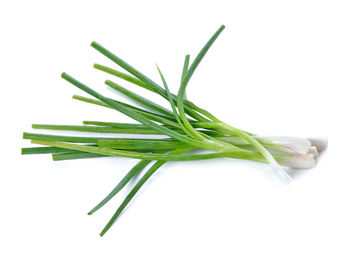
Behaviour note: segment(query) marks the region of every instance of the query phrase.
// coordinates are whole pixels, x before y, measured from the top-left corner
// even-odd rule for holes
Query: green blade
[[[168,155],[157,153],[149,153],[135,152],[104,148],[98,148],[90,146],[81,145],[69,143],[65,143],[52,141],[44,141],[32,140],[32,144],[37,144],[57,147],[71,149],[79,151],[110,156],[140,159],[153,160],[176,161],[188,161],[210,159],[227,157],[231,158],[248,159],[258,161],[262,158],[260,153],[253,152],[245,150],[239,149],[231,151],[227,151],[214,153],[192,154],[176,155]]]
[[[186,55],[185,58],[185,59],[182,72],[181,81],[182,82],[188,70],[189,63],[190,57],[190,55]]]
[[[157,66],[158,71],[162,81],[167,94],[168,101],[170,102],[173,112],[173,113],[175,117],[177,122],[183,131],[189,136],[191,136],[191,134],[182,123],[182,122],[178,114],[170,92],[166,81],[159,67]]]
[[[157,130],[163,134],[193,146],[194,147],[199,147],[207,149],[216,151],[217,150],[221,150],[228,149],[217,145],[218,144],[213,144],[199,141],[189,138],[163,126],[161,126],[129,109],[118,104],[112,101],[100,94],[78,81],[72,77],[65,73],[62,73],[62,78],[96,98],[109,105],[115,109],[136,120],[156,130]]]
[[[150,112],[131,105],[126,104],[121,102],[110,99],[112,101],[123,107],[127,108],[148,119],[161,123],[165,125],[174,127],[180,129],[180,128],[177,124],[175,118],[166,116],[159,114]],[[95,104],[109,108],[113,109],[111,106],[107,105],[102,102],[98,101],[88,98],[80,96],[74,95],[73,98],[84,102]]]
[[[131,139],[127,140],[123,139],[125,140],[99,140],[98,145],[101,148],[127,149],[167,149],[188,148],[192,148],[185,144],[178,141],[170,140],[157,140],[135,139]]]
[[[97,143],[99,139],[110,139],[107,137],[86,137],[68,136],[54,135],[42,134],[30,133],[24,132],[23,135],[23,139],[39,140],[44,141],[58,141],[65,142],[84,143]]]
[[[189,63],[190,57],[190,55],[187,55],[186,54],[185,59],[182,72],[181,81],[182,82],[188,70]],[[184,94],[184,99],[187,99],[186,92]]]
[[[131,91],[112,81],[106,79],[105,84],[107,85],[121,93],[146,107],[158,112],[162,114],[170,117],[174,117],[173,113],[167,109],[158,104],[151,101]]]
[[[149,78],[117,56],[96,42],[91,42],[91,46],[117,64],[124,69],[137,78],[147,86],[143,88],[149,89],[151,91],[156,93],[165,98],[166,98],[166,94],[165,90]],[[207,121],[207,119],[199,114],[190,107],[184,107],[187,114],[197,120],[202,121]],[[116,75],[123,79],[133,83],[131,79],[125,79],[125,77]],[[115,74],[108,69],[108,73],[115,75]],[[176,100],[176,96],[173,96],[174,100]],[[99,70],[105,71],[103,68]]]
[[[134,77],[129,75],[113,69],[99,64],[94,64],[93,67],[104,72],[108,73],[112,75],[120,78],[124,80],[139,86],[145,88],[149,90],[153,90],[144,83],[138,79]]]
[[[21,153],[22,155],[31,154],[45,154],[58,153],[77,152],[74,150],[66,149],[62,148],[52,147],[30,147],[28,148],[23,148],[21,149]]]
[[[66,153],[53,153],[52,156],[53,161],[76,160],[75,159],[97,158],[104,157],[111,157],[113,156],[99,154],[93,153],[84,152],[78,151],[74,151],[76,152]],[[162,153],[167,151],[168,150],[156,149],[151,149],[147,150],[143,149],[131,149],[128,151],[135,152],[153,152]]]
[[[117,185],[106,197],[91,210],[87,215],[91,215],[95,212],[102,207],[116,195],[129,181],[140,173],[151,161],[149,160],[141,160],[131,169]]]
[[[158,161],[152,165],[138,182],[126,197],[122,203],[109,221],[103,229],[100,234],[100,236],[103,236],[110,228],[120,215],[121,213],[126,207],[136,194],[139,190],[144,184],[154,173],[157,170],[163,165],[167,162],[164,161]],[[179,150],[175,150],[169,154],[180,154],[187,151],[186,149],[177,149]]]
[[[73,152],[71,153],[56,153],[52,154],[52,157],[54,161],[67,160],[83,159],[92,158],[96,158],[107,157],[109,156],[94,153],[82,152]]]
[[[101,53],[124,69],[128,71],[129,73],[133,75],[145,84],[153,91],[165,97],[164,93],[162,88],[149,78],[137,70],[120,58],[112,53],[96,42],[95,41],[91,43],[91,46],[97,50]]]
[[[53,130],[74,131],[83,132],[104,133],[112,133],[133,134],[158,134],[159,132],[152,129],[143,128],[118,128],[112,127],[96,126],[98,127],[92,126],[87,126],[65,125],[60,125],[40,124],[34,124],[32,125],[33,129],[42,129]]]
[[[193,136],[194,137],[200,140],[204,140],[206,138],[194,129],[188,121],[185,114],[184,105],[184,98],[186,87],[188,83],[194,72],[205,55],[209,49],[223,30],[226,28],[222,25],[209,40],[201,50],[189,68],[182,80],[179,90],[177,98],[177,104],[179,111],[180,116],[186,128]]]

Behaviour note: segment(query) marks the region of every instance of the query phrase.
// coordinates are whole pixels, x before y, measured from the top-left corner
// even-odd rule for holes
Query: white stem
[[[278,177],[282,178],[283,182],[287,183],[288,184],[292,182],[293,180],[291,176],[285,171],[283,167],[278,164],[276,160],[271,156],[273,155],[265,155],[266,158],[273,169],[273,170]]]
[[[313,138],[308,138],[308,139],[311,143],[312,145],[316,147],[319,153],[323,152],[327,147],[328,145],[328,138],[326,137],[311,137]]]
[[[223,126],[248,142],[260,152],[263,156],[271,165],[271,166],[275,172],[283,181],[288,183],[289,184],[292,180],[291,176],[279,165],[275,159],[271,154],[258,140],[241,130],[223,123]]]
[[[307,153],[309,154],[299,154],[295,155],[287,160],[281,161],[281,164],[292,168],[295,169],[306,169],[313,168],[316,164],[316,155],[312,153]]]
[[[318,160],[318,158],[319,154],[317,148],[315,146],[311,146],[308,152],[309,153],[314,155],[315,157],[316,163]]]
[[[267,137],[257,137],[258,140],[261,141],[274,143],[282,146],[286,148],[286,151],[299,153],[300,154],[306,154],[308,151],[311,145],[311,143],[308,139],[295,137],[285,137],[269,136]]]

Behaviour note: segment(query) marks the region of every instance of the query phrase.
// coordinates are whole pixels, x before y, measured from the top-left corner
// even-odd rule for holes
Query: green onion
[[[134,104],[129,104],[112,98],[106,97],[66,73],[62,73],[62,78],[91,96],[87,97],[74,95],[74,99],[87,103],[109,108],[120,112],[138,122],[130,123],[95,121],[83,121],[83,125],[32,124],[32,129],[79,132],[80,136],[72,136],[31,133],[23,132],[23,138],[43,147],[22,148],[22,154],[51,154],[54,161],[103,157],[115,157],[132,158],[140,160],[124,177],[107,196],[92,209],[88,214],[92,214],[104,206],[132,180],[145,170],[144,174],[124,199],[100,234],[104,235],[114,223],[138,191],[154,173],[158,169],[168,161],[195,161],[224,158],[242,159],[264,163],[268,163],[282,180],[288,183],[292,180],[284,168],[305,169],[311,168],[316,165],[318,154],[327,147],[327,138],[266,137],[251,133],[225,123],[208,111],[198,106],[186,97],[186,91],[191,78],[200,63],[208,51],[225,27],[221,26],[213,35],[200,51],[191,64],[189,54],[185,58],[181,75],[180,85],[177,96],[171,92],[164,75],[158,66],[157,67],[162,83],[162,87],[138,70],[96,42],[92,42],[91,46],[127,72],[126,73],[98,64],[94,64],[94,68],[159,95],[169,102],[171,109],[162,106],[110,80],[106,80],[105,84],[115,90],[117,94],[121,94],[132,100]],[[92,137],[86,136],[82,133],[98,133]],[[130,137],[129,134],[138,134],[139,138]],[[110,137],[103,137],[102,133],[108,133]],[[160,135],[157,139],[148,135]]]

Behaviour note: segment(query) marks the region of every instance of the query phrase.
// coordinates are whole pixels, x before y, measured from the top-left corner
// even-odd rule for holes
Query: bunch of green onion
[[[140,160],[124,177],[114,189],[98,204],[88,214],[90,215],[102,207],[112,198],[131,180],[144,170],[148,168],[132,189],[100,234],[101,236],[108,230],[138,191],[154,172],[168,161],[190,161],[217,158],[230,158],[251,160],[270,164],[276,173],[284,181],[289,183],[292,179],[282,166],[297,169],[305,169],[314,167],[317,161],[318,153],[327,147],[327,139],[309,139],[289,137],[265,137],[250,133],[229,125],[225,123],[206,110],[197,106],[186,98],[186,88],[195,70],[211,46],[223,30],[225,26],[221,26],[203,47],[191,64],[189,55],[185,56],[180,86],[177,95],[170,93],[167,83],[160,69],[157,67],[162,82],[162,86],[156,83],[126,62],[97,43],[92,41],[91,46],[129,73],[125,73],[97,64],[93,65],[97,69],[141,87],[161,96],[169,102],[171,109],[166,108],[125,88],[114,82],[106,79],[105,84],[131,99],[140,106],[129,104],[104,96],[65,73],[62,73],[62,78],[92,96],[93,98],[74,95],[73,99],[117,110],[140,123],[126,123],[91,121],[84,121],[82,126],[70,125],[59,125],[35,124],[31,126],[35,129],[40,129],[83,132],[137,134],[143,135],[145,138],[123,138],[80,136],[52,135],[29,133],[23,133],[23,139],[30,139],[33,144],[44,145],[39,147],[23,148],[21,154],[40,154],[51,153],[54,161],[63,160],[102,157],[118,157],[135,158]],[[162,135],[162,138],[147,138],[151,135]]]

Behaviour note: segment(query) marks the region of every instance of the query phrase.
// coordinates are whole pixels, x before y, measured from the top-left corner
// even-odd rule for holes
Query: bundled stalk
[[[219,158],[230,158],[251,160],[270,164],[276,173],[283,181],[288,183],[292,180],[284,168],[305,169],[311,168],[316,165],[318,154],[327,147],[327,139],[309,139],[289,137],[266,137],[244,131],[222,121],[206,110],[197,106],[186,98],[186,88],[195,70],[211,46],[223,30],[225,26],[221,26],[208,41],[190,65],[190,55],[185,56],[180,86],[177,95],[171,93],[161,70],[157,67],[162,83],[159,85],[123,60],[95,42],[91,42],[91,46],[125,70],[127,74],[99,64],[93,66],[99,70],[129,82],[161,96],[169,102],[171,109],[166,108],[125,88],[113,81],[106,80],[105,84],[136,102],[138,106],[129,104],[104,96],[67,74],[62,72],[62,78],[87,93],[93,98],[75,95],[73,99],[116,110],[139,122],[137,123],[126,123],[95,121],[84,121],[82,125],[64,125],[32,124],[33,129],[40,129],[97,133],[95,137],[55,135],[28,133],[23,134],[23,139],[30,139],[33,144],[44,145],[40,147],[22,148],[22,154],[51,154],[54,161],[102,157],[120,157],[135,158],[140,160],[105,198],[87,214],[91,215],[103,206],[112,198],[132,179],[146,169],[146,171],[127,196],[100,234],[101,236],[108,230],[138,191],[154,172],[168,161],[189,161]],[[141,134],[143,138],[126,138],[103,137],[101,133]],[[149,135],[162,135],[162,138],[149,138]]]

